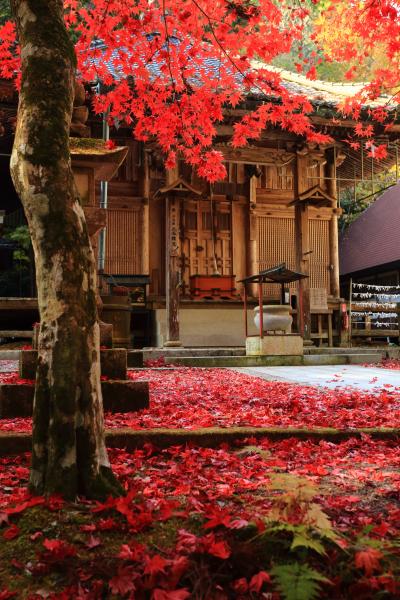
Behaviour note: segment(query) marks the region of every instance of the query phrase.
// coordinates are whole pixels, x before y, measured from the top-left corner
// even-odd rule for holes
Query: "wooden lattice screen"
[[[268,269],[284,261],[289,269],[295,269],[296,262],[295,257],[295,235],[294,218],[288,217],[275,217],[259,215],[257,219],[258,227],[258,262],[259,270]],[[274,285],[265,285],[263,288],[263,294],[268,297],[278,298],[280,293],[280,286]]]
[[[141,210],[139,207],[131,209],[115,209],[111,208],[107,210],[106,250],[105,263],[105,272],[112,274],[136,274],[141,273],[141,255],[142,239]]]
[[[309,231],[310,249],[312,252],[310,255],[310,287],[315,288],[325,288],[329,295],[330,287],[330,272],[329,267],[330,263],[329,244],[329,221],[320,219],[310,219],[309,224]]]
[[[262,215],[258,215],[257,221],[258,227],[258,265],[260,270],[270,268],[284,261],[289,269],[296,269],[295,246],[295,223],[293,217],[278,217]],[[309,223],[310,255],[310,287],[326,289],[329,295],[330,286],[329,257],[329,221],[320,219],[310,219]],[[278,298],[280,293],[279,286],[273,285],[266,285],[263,290],[264,296]],[[296,289],[298,284],[292,284],[291,288]]]

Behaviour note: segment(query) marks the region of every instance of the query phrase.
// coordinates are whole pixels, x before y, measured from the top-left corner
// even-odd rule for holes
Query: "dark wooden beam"
[[[166,200],[166,327],[167,329],[165,346],[181,346],[180,336],[179,321],[180,274],[179,237],[180,213],[180,202],[179,198],[167,195]]]

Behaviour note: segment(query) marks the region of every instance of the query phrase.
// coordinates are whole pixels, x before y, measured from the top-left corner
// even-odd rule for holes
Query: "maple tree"
[[[399,105],[400,96],[400,2],[396,0],[363,0],[359,2],[343,2],[339,0],[329,0],[326,10],[322,12],[317,22],[314,37],[326,53],[327,58],[342,61],[352,61],[352,65],[346,75],[347,79],[352,80],[355,76],[362,77],[364,66],[370,59],[371,54],[377,53],[383,56],[382,60],[375,60],[370,73],[370,80],[354,99],[346,103],[344,109],[358,116],[362,103],[368,104],[373,100],[377,100],[381,94],[385,94],[389,97],[384,104]],[[384,114],[384,107],[378,106],[375,110],[374,118],[379,122],[380,116]]]
[[[104,441],[99,362],[99,332],[96,302],[96,276],[94,259],[79,198],[70,166],[68,140],[76,72],[84,83],[102,82],[106,91],[94,97],[94,111],[108,112],[111,125],[122,120],[131,125],[137,140],[155,139],[165,154],[167,168],[173,167],[180,156],[210,182],[225,177],[222,154],[212,149],[217,123],[223,120],[224,106],[236,106],[249,93],[262,99],[256,109],[234,125],[233,145],[244,145],[249,137],[257,137],[268,124],[284,128],[319,144],[328,139],[314,130],[307,116],[313,109],[306,97],[287,92],[278,74],[267,66],[278,55],[289,51],[294,41],[299,40],[310,11],[306,3],[266,0],[164,0],[157,2],[146,0],[94,0],[90,3],[77,0],[11,0],[15,23],[7,22],[0,29],[0,76],[11,78],[17,75],[20,97],[17,128],[11,166],[14,183],[25,209],[35,253],[41,325],[39,339],[39,365],[35,391],[31,488],[38,493],[60,492],[73,498],[77,493],[94,496],[121,492],[111,472]],[[393,42],[386,50],[396,56],[395,27],[382,24],[378,37],[382,42],[386,33]],[[381,16],[393,22],[392,2],[379,2],[387,7]],[[315,66],[310,64],[307,76],[315,77]],[[366,29],[359,25],[356,33],[363,36]],[[362,11],[351,3],[349,10]],[[368,19],[376,18],[372,7]],[[384,81],[391,82],[387,72]]]

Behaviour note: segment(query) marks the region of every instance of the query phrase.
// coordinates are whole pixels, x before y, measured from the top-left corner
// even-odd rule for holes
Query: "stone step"
[[[189,357],[194,356],[245,356],[245,346],[242,347],[207,347],[157,348],[144,348],[143,350],[144,360],[154,360],[163,357],[165,358],[169,356]]]
[[[380,348],[356,347],[349,348],[345,347],[304,347],[304,355],[311,355],[315,354],[319,355],[352,354],[376,354],[382,357],[385,355],[385,351]]]
[[[262,366],[279,366],[283,365],[294,366],[299,366],[303,364],[303,356],[202,356],[184,357],[172,356],[165,358],[165,363],[182,366],[210,368],[213,367],[239,367]]]
[[[118,349],[100,349],[101,373],[102,375],[114,380],[125,380],[127,377],[127,349]],[[19,376],[23,379],[35,379],[36,375],[37,357],[37,350],[22,350],[19,355]]]
[[[319,354],[315,354],[305,355],[303,363],[306,366],[331,365],[358,364],[376,364],[380,362],[382,358],[380,354],[367,352],[363,353],[357,353]]]
[[[0,360],[18,360],[21,352],[19,349],[13,349],[1,350],[0,348]]]
[[[165,358],[166,364],[170,364],[182,366],[207,368],[216,367],[243,367],[266,366],[281,366],[334,365],[357,364],[375,364],[380,362],[381,358],[380,354],[372,353],[342,354],[314,354],[302,356],[203,356],[185,357],[171,356]]]
[[[127,367],[130,368],[139,368],[143,367],[144,363],[144,357],[143,352],[144,351],[136,349],[138,350],[128,350],[127,353]]]
[[[148,381],[115,380],[113,381],[101,381],[103,400],[103,404],[105,412],[119,413],[134,412],[149,407],[149,385]],[[34,392],[34,385],[30,384],[2,384],[0,387],[0,418],[5,418],[28,417],[32,416],[32,412]]]
[[[237,442],[241,441],[245,442],[250,438],[265,438],[276,441],[292,438],[318,441],[322,440],[337,443],[352,438],[361,438],[366,435],[376,440],[399,440],[400,428],[353,428],[342,430],[330,428],[315,428],[311,429],[289,428],[247,427],[240,427],[224,428],[214,427],[191,430],[177,429],[149,429],[135,430],[126,428],[105,430],[107,447],[122,448],[133,450],[151,444],[159,449],[191,443],[196,446],[213,448],[218,447],[223,443],[228,444],[234,444],[239,449]],[[0,432],[0,457],[31,451],[31,435],[28,433]]]

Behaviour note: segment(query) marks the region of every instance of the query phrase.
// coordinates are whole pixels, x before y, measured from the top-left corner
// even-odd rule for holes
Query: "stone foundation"
[[[296,334],[275,334],[273,335],[265,335],[262,339],[258,336],[246,337],[246,356],[303,356],[303,340],[301,336]]]
[[[127,364],[128,368],[142,368],[144,365],[144,354],[142,350],[129,350],[127,354]]]
[[[244,345],[245,332],[243,306],[239,303],[230,305],[228,302],[220,307],[203,305],[205,304],[188,306],[182,303],[179,310],[180,340],[185,347],[212,347],[231,346],[235,347]],[[156,346],[163,347],[166,340],[166,310],[161,308],[155,310],[156,337],[154,341]],[[252,309],[247,309],[249,334],[257,334],[257,330],[253,322],[254,314]]]
[[[105,412],[121,413],[132,412],[149,407],[149,385],[147,381],[115,380],[117,381],[102,381],[103,406]],[[34,392],[34,385],[28,384],[2,384],[0,387],[0,418],[5,418],[28,417],[32,416]]]

